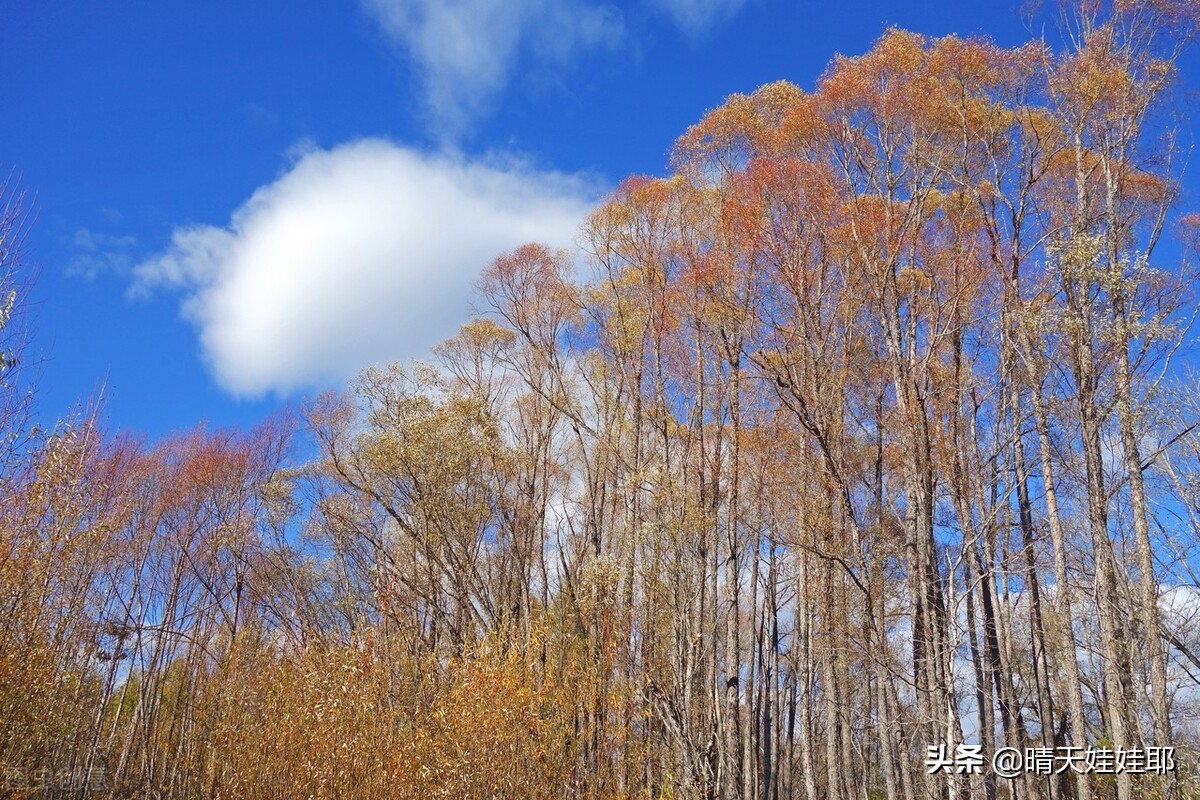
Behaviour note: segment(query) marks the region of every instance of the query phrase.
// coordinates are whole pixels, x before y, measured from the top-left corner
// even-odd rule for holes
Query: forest
[[[311,397],[249,431],[199,428],[155,441],[106,430],[96,409],[46,425],[21,370],[22,232],[30,217],[10,190],[0,229],[5,301],[0,315],[0,785],[10,798],[665,798],[850,800],[1200,798],[1200,401],[1193,323],[1200,308],[1200,215],[1188,213],[1180,184],[1191,148],[1177,70],[1200,22],[1195,0],[1088,0],[1063,12],[1061,31],[1010,49],[986,40],[888,30],[863,55],[835,58],[809,91],[782,81],[727,98],[677,139],[666,176],[626,178],[579,231],[581,254],[530,243],[481,266],[476,317],[423,362],[372,367],[345,390]],[[1002,775],[1001,750],[1025,760]]]

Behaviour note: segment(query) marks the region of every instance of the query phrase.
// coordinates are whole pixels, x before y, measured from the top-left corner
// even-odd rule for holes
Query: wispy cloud
[[[132,264],[132,250],[136,244],[136,238],[128,235],[115,235],[98,232],[85,228],[81,228],[76,231],[71,240],[74,251],[65,268],[65,273],[69,276],[90,280],[105,272],[122,273],[127,272]]]
[[[652,4],[668,14],[682,30],[691,35],[700,35],[731,17],[745,5],[747,0],[651,0]]]
[[[182,313],[198,328],[202,351],[217,381],[235,395],[252,396],[338,383],[369,364],[415,357],[453,333],[466,316],[473,283],[481,268],[502,252],[532,239],[563,247],[572,244],[579,223],[600,193],[593,183],[577,176],[536,170],[525,164],[469,161],[457,157],[425,154],[380,139],[358,141],[329,150],[308,150],[278,180],[257,190],[224,227],[204,225],[178,228],[166,251],[134,267],[134,295],[168,287],[183,293]]]
[[[564,68],[580,53],[616,45],[624,31],[622,14],[615,7],[578,0],[363,0],[364,7],[379,23],[389,38],[407,53],[419,71],[426,105],[436,134],[446,140],[454,140],[466,132],[471,122],[487,110],[508,81],[516,64],[522,59],[541,68]]]

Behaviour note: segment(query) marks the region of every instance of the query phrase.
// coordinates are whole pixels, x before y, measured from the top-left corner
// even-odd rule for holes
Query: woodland
[[[423,363],[373,367],[346,390],[313,397],[251,430],[193,430],[153,442],[103,429],[98,413],[77,413],[46,427],[20,371],[21,233],[28,216],[10,191],[0,234],[5,281],[0,437],[0,777],[7,798],[740,798],[826,800],[1200,798],[1200,423],[1195,344],[1200,215],[1186,213],[1187,107],[1176,72],[1200,21],[1195,0],[1089,0],[1063,11],[1060,32],[1010,49],[982,39],[888,31],[863,55],[835,58],[809,91],[783,81],[727,98],[677,139],[665,177],[629,177],[595,210],[580,233],[582,255],[530,243],[481,266],[476,316]],[[1157,774],[1067,769],[1051,774],[928,770],[930,747],[998,749],[1174,746],[1174,769]]]

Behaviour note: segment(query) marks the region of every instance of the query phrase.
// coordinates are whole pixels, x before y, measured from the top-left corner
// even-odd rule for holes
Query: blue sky
[[[26,358],[40,372],[40,406],[53,418],[104,387],[107,422],[155,436],[205,420],[217,425],[253,423],[283,402],[318,387],[335,386],[372,361],[418,357],[467,318],[473,277],[497,253],[532,237],[569,245],[577,221],[608,188],[631,173],[663,174],[672,140],[727,95],[782,78],[810,88],[835,53],[860,54],[890,23],[932,35],[986,33],[1004,45],[1027,38],[1013,2],[799,3],[780,0],[649,0],[615,6],[589,0],[397,0],[93,3],[7,0],[0,36],[0,166],[18,176],[34,216],[25,244],[24,263],[39,273],[27,305],[35,333]]]

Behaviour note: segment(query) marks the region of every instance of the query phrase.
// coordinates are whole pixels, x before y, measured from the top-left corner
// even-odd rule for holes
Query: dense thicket
[[[1088,3],[1068,18],[1072,44],[1061,51],[890,31],[863,57],[836,59],[811,93],[782,82],[729,98],[677,141],[669,178],[630,178],[593,214],[582,233],[587,265],[535,244],[496,259],[480,280],[485,313],[436,350],[436,364],[368,371],[349,394],[315,399],[298,418],[245,433],[196,432],[152,445],[104,438],[88,423],[67,424],[14,447],[0,493],[0,756],[14,796],[105,794],[178,798],[445,797],[1044,798],[1198,796],[1200,732],[1200,420],[1187,337],[1196,302],[1191,281],[1200,228],[1175,210],[1181,168],[1169,111],[1176,62],[1200,17],[1192,1]],[[1167,776],[927,774],[928,746],[997,748],[1175,745],[1178,769]]]

